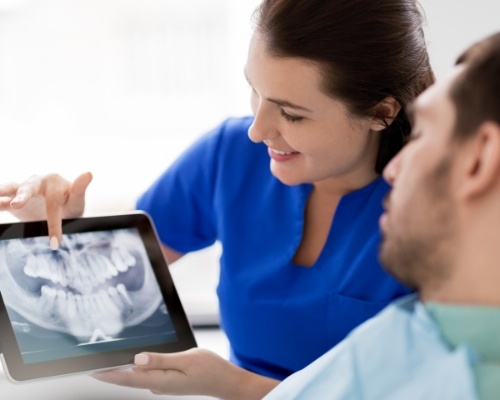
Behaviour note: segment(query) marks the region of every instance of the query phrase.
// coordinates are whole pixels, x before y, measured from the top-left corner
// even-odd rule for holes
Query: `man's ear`
[[[374,109],[374,114],[379,117],[374,119],[370,130],[376,131],[380,131],[384,129],[391,124],[396,117],[400,110],[402,106],[392,97],[387,97],[377,104]]]
[[[500,125],[493,122],[484,122],[478,129],[472,140],[465,156],[464,170],[465,174],[464,179],[461,184],[461,191],[464,197],[472,198],[483,194],[489,190],[500,184]]]

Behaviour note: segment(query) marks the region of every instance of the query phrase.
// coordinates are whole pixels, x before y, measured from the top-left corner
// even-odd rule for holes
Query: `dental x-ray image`
[[[56,251],[50,250],[48,237],[35,237],[0,241],[0,288],[24,361],[29,363],[90,353],[98,348],[120,349],[145,344],[154,344],[176,339],[175,332],[139,232],[134,228],[67,234],[63,236],[62,244]]]

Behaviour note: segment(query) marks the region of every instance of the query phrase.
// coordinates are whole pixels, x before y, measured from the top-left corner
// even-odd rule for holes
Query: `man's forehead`
[[[443,79],[439,80],[420,95],[413,104],[410,110],[413,118],[425,118],[435,116],[439,117],[439,115],[442,109],[447,106],[453,106],[449,95],[451,86],[459,74],[463,71],[464,67],[462,66],[455,66]]]

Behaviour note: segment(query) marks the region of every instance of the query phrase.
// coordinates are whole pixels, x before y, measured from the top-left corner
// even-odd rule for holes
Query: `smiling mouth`
[[[288,155],[299,154],[299,153],[294,151],[290,152],[281,151],[270,148],[268,149],[273,153],[277,155],[284,156]]]

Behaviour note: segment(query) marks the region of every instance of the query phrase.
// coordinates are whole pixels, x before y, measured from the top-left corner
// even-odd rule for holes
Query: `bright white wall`
[[[4,140],[0,157],[0,182],[24,179],[34,173],[58,172],[71,179],[81,172],[89,170],[96,176],[88,192],[87,214],[119,212],[133,207],[134,200],[169,163],[196,137],[228,116],[249,113],[248,89],[242,73],[250,30],[250,15],[259,0],[0,0],[0,129]],[[427,16],[426,32],[432,64],[439,79],[451,66],[459,52],[474,41],[499,29],[500,2],[496,0],[420,0]],[[194,321],[203,322],[215,314],[218,246],[190,256],[172,268],[181,296]]]
[[[250,31],[249,16],[256,1],[207,0],[0,0],[0,125],[11,150],[0,159],[0,180],[23,179],[33,173],[59,172],[70,178],[89,169],[96,175],[88,196],[88,212],[108,212],[132,206],[136,197],[195,137],[228,116],[248,113],[247,88],[242,76],[247,40]]]
[[[432,65],[438,79],[452,66],[456,58],[466,47],[488,35],[500,30],[500,0],[419,0],[427,18],[426,35]]]

